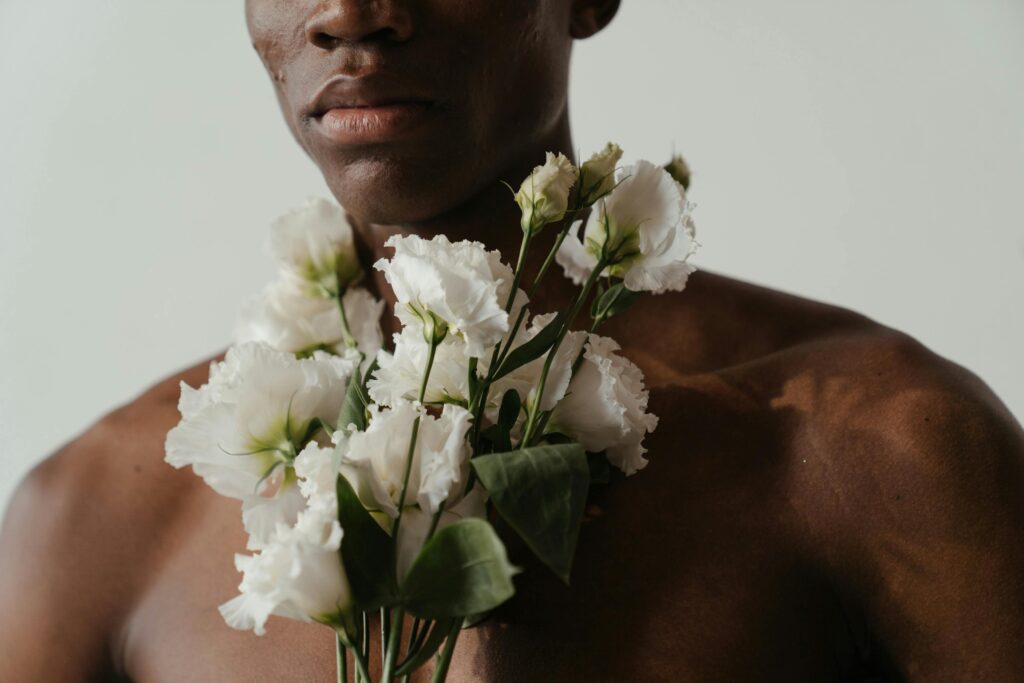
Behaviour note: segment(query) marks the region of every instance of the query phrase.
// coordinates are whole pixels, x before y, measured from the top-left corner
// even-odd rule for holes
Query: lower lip
[[[331,109],[316,119],[320,131],[331,140],[343,144],[363,144],[385,142],[398,138],[412,130],[425,120],[433,107],[428,103],[400,103],[381,106]]]

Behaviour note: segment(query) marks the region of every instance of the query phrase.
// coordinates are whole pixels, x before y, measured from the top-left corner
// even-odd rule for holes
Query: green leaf
[[[531,339],[509,352],[492,379],[492,382],[506,375],[516,369],[542,356],[553,344],[568,314],[564,311],[560,313]]]
[[[482,622],[490,616],[492,612],[486,612],[466,616],[463,620],[462,629],[468,629]]]
[[[627,289],[622,281],[609,288],[594,300],[591,309],[591,318],[599,320],[606,319],[623,312],[630,306],[637,297],[637,293]]]
[[[517,391],[509,388],[503,395],[496,424],[492,426],[494,431],[488,435],[497,451],[508,451],[512,448],[510,434],[522,407],[521,399]]]
[[[489,494],[498,512],[523,539],[540,559],[568,584],[569,576],[591,476],[583,446],[575,443],[554,445],[542,445],[510,452],[479,456],[471,459],[471,465]]]
[[[478,358],[470,358],[468,364],[467,372],[468,400],[469,405],[473,405],[476,400],[480,388],[481,382],[477,372]]]
[[[415,670],[421,666],[435,654],[452,627],[452,620],[441,620],[434,623],[424,643],[414,657],[402,663],[396,670],[396,676],[402,676]]]
[[[363,506],[351,485],[343,475],[337,477],[338,519],[344,531],[340,551],[356,604],[363,610],[372,609],[395,602],[398,593],[392,540]]]
[[[376,358],[367,369],[365,377],[361,374],[360,369],[357,367],[350,378],[346,394],[341,407],[337,424],[337,429],[345,429],[351,424],[355,424],[358,431],[365,431],[367,424],[366,409],[370,401],[366,387],[366,382],[373,374],[377,367]]]
[[[467,517],[440,530],[426,543],[411,568],[401,589],[402,602],[412,614],[424,618],[438,619],[457,618],[491,610],[512,597],[514,590],[511,577],[520,571],[508,562],[506,550],[491,525],[483,519]]]

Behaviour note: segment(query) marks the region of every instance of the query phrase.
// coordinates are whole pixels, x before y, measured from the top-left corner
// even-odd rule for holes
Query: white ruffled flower
[[[571,377],[572,366],[586,339],[586,333],[581,331],[570,331],[565,335],[551,363],[545,384],[543,397],[538,408],[543,411],[551,410],[565,394]],[[500,400],[508,389],[515,389],[519,394],[524,406],[533,401],[540,383],[540,379],[548,352],[540,357],[513,371],[493,384],[489,399],[489,411],[495,413],[500,405]],[[513,349],[532,339],[557,316],[554,312],[533,317],[528,328],[513,345]],[[483,373],[487,371],[488,363],[481,363]]]
[[[268,617],[272,614],[307,622],[318,622],[333,626],[343,626],[352,606],[351,592],[339,551],[343,531],[327,506],[312,505],[300,513],[297,523],[291,527],[281,525],[273,538],[261,552],[252,556],[238,554],[235,558],[236,569],[244,574],[239,587],[240,595],[220,606],[220,612],[229,626],[263,635]]]
[[[579,189],[582,206],[589,206],[610,192],[615,185],[615,167],[622,155],[622,150],[617,144],[608,142],[603,150],[592,155],[590,159],[583,164],[580,170],[580,185]]]
[[[515,197],[522,211],[521,225],[524,231],[531,230],[536,233],[546,225],[561,220],[567,211],[569,191],[577,179],[577,170],[564,154],[547,152],[545,164],[534,168],[530,175],[523,181]]]
[[[603,274],[623,278],[626,287],[633,291],[648,291],[659,294],[669,290],[681,291],[695,268],[687,261],[696,249],[694,225],[691,214],[694,205],[687,201],[684,188],[663,169],[641,160],[636,165],[622,169],[618,175],[619,184],[610,194],[596,204],[588,222],[581,242],[578,234],[580,223],[574,224],[555,257],[570,279],[580,285],[585,281],[603,256],[611,262]]]
[[[392,406],[399,402],[417,400],[430,348],[419,331],[407,326],[402,332],[394,335],[394,352],[380,351],[377,355],[378,368],[367,384],[369,395],[374,402],[386,406]],[[469,396],[468,373],[469,358],[464,340],[449,334],[437,346],[423,402],[427,404],[450,403],[467,404]]]
[[[348,466],[355,473],[353,486],[367,510],[384,512],[392,519],[397,517],[413,423],[418,416],[421,420],[406,493],[405,506],[417,505],[432,515],[447,497],[463,485],[468,475],[470,448],[465,438],[471,423],[471,415],[466,409],[451,404],[445,405],[440,417],[432,417],[420,404],[402,401],[385,410],[376,405],[369,405],[370,420],[366,431],[350,434],[342,456],[342,466]]]
[[[407,328],[394,336],[395,347],[393,352],[382,351],[377,354],[378,368],[367,384],[370,397],[375,403],[388,406],[404,401],[415,401],[418,396],[423,372],[429,353],[429,346],[416,330]],[[468,367],[469,359],[465,344],[461,339],[448,337],[438,345],[424,396],[424,404],[454,403],[465,406],[469,399]],[[545,354],[493,382],[484,412],[485,421],[493,422],[506,392],[511,389],[518,393],[524,406],[535,397],[545,360]],[[566,334],[549,369],[540,410],[550,410],[565,394],[571,374],[571,367],[585,341],[586,333],[577,331]],[[533,317],[528,328],[519,328],[512,349],[529,341],[556,317],[554,313]],[[487,375],[491,357],[484,357],[479,363],[477,374],[480,379]]]
[[[547,427],[547,431],[564,433],[583,445],[590,452],[605,451],[609,461],[629,476],[647,465],[647,460],[643,456],[646,450],[642,443],[645,435],[656,428],[659,418],[647,412],[648,392],[644,387],[643,374],[637,366],[627,359],[615,353],[620,347],[613,339],[591,334],[586,346],[585,361],[571,381],[567,394],[556,406]]]
[[[291,469],[280,467],[261,485],[261,494],[245,497],[242,502],[242,512],[243,526],[248,534],[247,549],[258,550],[265,546],[280,524],[293,525],[297,520],[300,513],[307,505],[296,483],[294,473]]]
[[[236,566],[244,575],[239,587],[241,594],[219,608],[229,626],[263,635],[267,618],[272,614],[309,622],[319,622],[334,626],[345,625],[352,603],[350,589],[339,551],[343,533],[337,519],[336,479],[339,471],[339,460],[333,448],[324,448],[311,441],[295,459],[295,473],[298,477],[303,506],[294,523],[278,523],[271,538],[261,552],[253,556],[236,555]]]
[[[335,203],[321,198],[315,198],[276,220],[271,227],[271,250],[286,273],[298,283],[309,296],[334,297],[362,276],[362,270],[355,251],[352,229],[342,208]]]
[[[479,242],[461,241],[453,244],[443,234],[427,240],[414,235],[405,236],[393,235],[385,244],[396,251],[392,259],[380,259],[373,267],[383,272],[397,299],[396,312],[403,324],[426,332],[445,327],[465,340],[468,354],[480,358],[508,331],[510,322],[504,308],[512,286],[513,272],[501,259],[498,251],[487,251]],[[517,291],[517,299],[525,299],[525,294]]]
[[[261,547],[279,522],[291,524],[300,505],[295,496],[295,474],[290,470],[295,456],[317,432],[317,419],[332,425],[337,418],[348,380],[357,362],[320,352],[303,360],[260,343],[248,343],[229,349],[223,362],[212,364],[209,382],[196,390],[182,383],[179,405],[183,420],[166,435],[166,461],[177,468],[192,465],[193,471],[219,494],[243,500],[245,526],[252,536],[250,547]]]
[[[338,435],[341,469],[364,505],[390,534],[397,516],[413,422],[419,416],[421,420],[412,462],[397,543],[397,565],[399,582],[403,580],[425,541],[435,514],[442,504],[447,502],[438,522],[438,530],[462,518],[485,516],[486,494],[478,486],[463,497],[469,470],[470,450],[465,438],[472,422],[470,413],[462,407],[447,404],[438,418],[431,416],[417,403],[401,401],[388,410],[371,404],[369,426],[365,432]]]
[[[282,279],[269,284],[261,294],[249,301],[240,314],[235,334],[235,342],[262,341],[277,349],[307,357],[317,350],[324,350],[341,356],[348,351],[343,334],[340,314],[336,300],[306,296],[291,279]],[[383,336],[379,325],[385,302],[377,299],[364,288],[354,287],[346,290],[342,298],[350,331],[358,350],[368,357],[373,356],[382,346]]]

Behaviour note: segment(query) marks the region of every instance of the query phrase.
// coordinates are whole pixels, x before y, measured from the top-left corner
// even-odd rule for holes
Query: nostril
[[[337,36],[325,31],[315,31],[310,33],[309,39],[312,44],[320,49],[329,50],[334,49],[344,42],[349,42],[346,38]],[[358,42],[379,43],[384,43],[401,42],[398,33],[393,29],[388,27],[384,27],[360,37]]]
[[[315,32],[310,37],[310,42],[315,46],[322,49],[327,50],[333,49],[342,41],[337,37],[325,32]]]

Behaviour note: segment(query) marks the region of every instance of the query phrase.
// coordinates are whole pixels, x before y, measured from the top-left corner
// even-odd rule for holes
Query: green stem
[[[491,381],[497,369],[499,355],[503,343],[499,341],[494,348],[487,374],[480,386],[478,399],[475,404],[470,406],[473,417],[473,428],[471,443],[475,452],[476,446],[479,439],[481,417],[485,408]],[[529,229],[525,230],[521,243],[512,284],[505,306],[506,313],[510,312],[516,298],[516,293],[523,274],[526,256],[533,236],[533,224],[531,219]],[[511,346],[512,340],[521,322],[526,310],[525,305],[519,312],[515,326],[509,335],[507,345]]]
[[[381,679],[381,683],[390,683],[394,680],[398,650],[403,629],[405,612],[403,607],[397,606],[392,616],[390,632],[382,668]]]
[[[442,683],[446,678],[452,656],[462,625],[462,620],[456,619],[450,631],[443,650],[435,668],[431,679],[431,683]]]
[[[389,683],[393,680],[397,654],[404,622],[404,609],[399,605],[391,616],[390,631],[385,652],[382,673],[382,681]],[[408,486],[419,428],[421,421],[421,416],[417,416],[413,424],[406,460],[402,489],[398,504],[398,514],[392,529],[392,537],[397,543],[404,506],[408,490]],[[427,361],[420,387],[418,399],[421,405],[424,399],[438,343],[439,342],[431,340]]]
[[[390,609],[382,607],[380,610],[380,630],[381,640],[380,642],[381,654],[382,663],[386,655],[386,648],[388,640],[388,634],[390,631]]]
[[[571,224],[571,219],[567,225],[560,230],[553,246],[549,251],[527,294],[527,300],[532,301],[538,290],[539,286],[565,238]],[[496,372],[510,352],[514,338],[525,318],[526,312],[525,305],[519,312],[508,336],[507,341],[496,361],[492,360],[491,369]],[[573,212],[579,210],[574,208]]]
[[[417,416],[414,421],[406,458],[402,489],[398,503],[398,513],[392,528],[392,538],[397,542],[401,521],[408,490],[408,485],[411,474],[412,464],[421,420],[421,416]],[[429,349],[426,367],[423,375],[419,392],[418,401],[422,404],[426,391],[431,370],[433,364],[438,343],[432,342]]]
[[[532,223],[531,230],[524,231],[524,235],[522,240],[515,270],[511,289],[505,307],[506,313],[510,312],[516,297],[516,293],[521,279],[525,263],[525,259],[532,237]]]
[[[354,349],[357,345],[355,340],[351,333],[346,311],[344,307],[343,298],[346,289],[341,286],[340,277],[336,276],[336,280],[338,284],[338,293],[333,297],[337,304],[340,316],[343,340],[346,346]]]
[[[368,664],[366,658],[357,649],[353,649],[353,658],[355,663],[357,675],[363,679],[367,683],[371,683],[372,680],[370,676]]]
[[[433,622],[429,620],[425,621],[419,618],[416,618],[411,632],[409,646],[405,656],[398,664],[396,668],[400,670],[417,656],[425,643],[433,625]],[[407,673],[402,678],[407,678],[409,674]]]
[[[554,260],[559,249],[572,225],[572,220],[567,218],[565,226],[558,233],[554,244],[547,256],[534,280],[528,293],[528,298],[532,300],[538,289],[540,284]]]
[[[347,664],[346,649],[344,645],[340,634],[336,634],[336,656],[337,678],[338,683],[348,683],[348,669]]]
[[[424,628],[424,621],[418,617],[414,619],[410,635],[409,654],[410,656],[416,648],[417,650],[421,642],[421,634],[424,638],[429,628],[429,624],[426,624],[426,628]]]
[[[607,264],[606,259],[600,259],[591,273],[583,288],[571,308],[566,320],[545,360],[538,387],[536,391],[534,400],[530,402],[527,421],[520,444],[521,447],[529,447],[536,428],[539,407],[544,391],[550,367],[559,347],[591,291]]]

